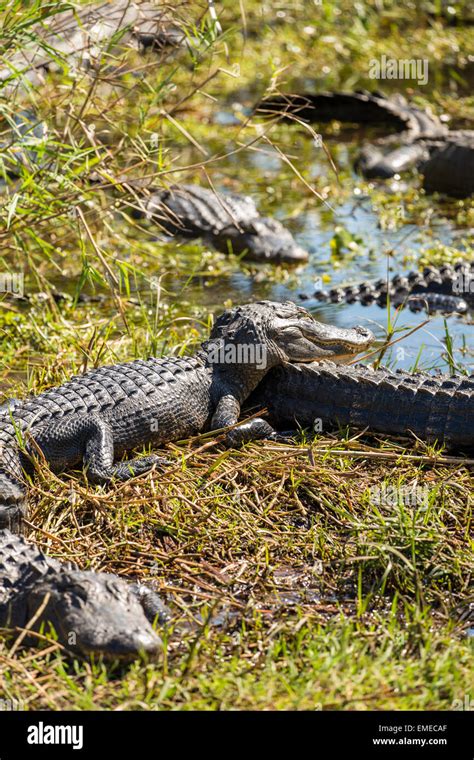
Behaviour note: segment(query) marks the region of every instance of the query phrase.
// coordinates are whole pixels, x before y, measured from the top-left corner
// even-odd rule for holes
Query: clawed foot
[[[154,468],[163,468],[172,465],[172,461],[158,455],[151,455],[121,462],[114,466],[114,471],[113,476],[118,480],[126,481],[132,478],[148,472]]]
[[[280,443],[291,444],[295,442],[287,435],[281,434],[275,431],[266,421],[257,418],[251,422],[242,424],[228,432],[225,441],[227,447],[232,448],[239,448],[245,443],[252,441],[263,439]]]
[[[133,469],[138,475],[137,467],[139,467],[141,472],[146,472],[154,467],[159,468],[164,468],[173,465],[173,461],[159,455],[151,455],[134,460]]]
[[[295,441],[290,435],[286,435],[282,433],[275,432],[268,436],[268,440],[279,443],[290,445],[294,445]]]
[[[167,625],[172,619],[172,615],[171,611],[163,602],[158,594],[148,587],[141,584],[136,584],[133,589],[137,595],[143,608],[145,614],[148,620],[153,623],[156,621],[161,626]]]

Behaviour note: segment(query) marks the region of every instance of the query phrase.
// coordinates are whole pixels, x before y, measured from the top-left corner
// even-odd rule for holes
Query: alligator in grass
[[[388,433],[411,433],[451,445],[470,446],[474,441],[472,419],[474,379],[404,375],[325,363],[332,357],[342,361],[369,346],[374,337],[362,328],[343,330],[317,323],[306,311],[290,303],[263,302],[226,311],[217,321],[209,339],[191,359],[151,359],[94,370],[24,402],[12,400],[0,412],[1,463],[0,484],[2,528],[0,532],[0,626],[9,630],[28,627],[31,631],[52,624],[61,644],[82,654],[95,652],[114,657],[157,652],[160,641],[148,623],[152,617],[164,622],[168,613],[155,593],[109,575],[79,570],[50,558],[7,529],[19,527],[19,518],[27,505],[22,470],[30,471],[28,457],[39,448],[52,468],[58,470],[84,463],[89,480],[107,484],[114,478],[124,481],[162,461],[156,455],[113,463],[126,450],[149,444],[156,445],[204,430],[233,426],[238,421],[242,405],[266,407],[275,426],[312,425],[319,418],[327,424],[356,425]],[[274,428],[261,417],[255,417],[226,433],[227,446],[265,437],[279,440]],[[17,436],[25,438],[25,450],[19,443]],[[25,643],[36,639],[31,632]]]
[[[346,123],[388,126],[394,133],[363,146],[356,164],[366,178],[389,178],[416,165],[423,176],[423,186],[429,192],[438,192],[457,197],[466,197],[474,192],[474,130],[450,130],[432,113],[410,104],[400,95],[386,97],[378,93],[357,92],[353,93],[329,93],[273,96],[262,103],[259,109],[264,114],[321,123],[337,120]]]
[[[311,297],[321,301],[336,303],[342,302],[351,303],[358,302],[365,306],[376,304],[381,307],[386,307],[388,302],[395,307],[406,306],[415,312],[426,309],[430,312],[463,313],[474,309],[474,263],[459,261],[453,265],[448,264],[437,267],[429,266],[424,268],[423,272],[412,271],[406,276],[395,275],[390,280],[380,279],[374,282],[364,282],[354,285],[333,288],[329,290],[318,289],[311,295],[301,294],[300,298],[306,300]]]
[[[364,365],[339,366],[329,361],[317,364],[287,364],[274,368],[263,380],[248,401],[249,410],[267,408],[269,421],[276,429],[283,430],[298,427],[327,431],[347,426],[392,435],[414,436],[427,442],[443,444],[448,448],[469,451],[474,447],[474,376],[439,376],[422,373],[412,374],[399,370],[395,372],[385,369],[374,370]]]
[[[151,623],[165,624],[169,618],[169,612],[155,592],[141,585],[129,583],[115,575],[88,570],[82,571],[71,563],[61,562],[44,554],[39,548],[7,530],[0,530],[0,628],[20,636],[26,627],[29,632],[23,640],[24,644],[37,644],[52,625],[57,642],[69,652],[85,656],[92,654],[113,658],[127,659],[141,654],[154,655],[161,650],[161,641]]]
[[[217,319],[209,340],[191,357],[152,358],[95,369],[34,397],[8,403],[0,411],[0,528],[19,529],[27,507],[25,473],[33,474],[32,460],[39,451],[55,472],[82,466],[92,483],[107,484],[114,480],[125,481],[167,461],[155,454],[122,460],[123,453],[139,447],[154,446],[195,435],[201,432],[235,425],[239,419],[241,405],[271,368],[286,361],[312,361],[335,358],[342,360],[367,348],[375,338],[366,328],[344,329],[319,323],[304,309],[288,302],[282,304],[265,301],[228,310]],[[266,421],[257,418],[230,430],[226,436],[227,445],[232,445],[259,438],[272,438],[275,434]]]

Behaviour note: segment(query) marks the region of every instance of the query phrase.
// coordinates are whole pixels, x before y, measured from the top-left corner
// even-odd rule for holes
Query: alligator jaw
[[[298,245],[293,245],[295,246],[277,251],[274,257],[275,261],[283,263],[292,264],[296,265],[308,262],[309,258],[309,255],[307,251]]]
[[[127,637],[119,632],[116,637],[104,640],[103,644],[98,640],[91,641],[90,647],[83,645],[75,651],[85,657],[100,656],[107,660],[113,660],[118,659],[125,663],[137,658],[139,656],[155,658],[162,649],[162,643],[160,638],[152,629],[148,631],[141,631],[137,629],[133,633]]]
[[[266,340],[269,351],[267,367],[286,362],[309,362],[327,360],[345,361],[368,348],[375,340],[373,333],[365,327],[343,328],[317,322],[306,309],[296,306],[290,301],[281,303],[273,302],[260,302],[251,306],[241,307],[246,311],[253,311],[255,319],[265,325]],[[221,326],[216,323],[217,334]],[[222,323],[222,316],[218,322]],[[262,312],[260,317],[258,311]]]
[[[345,363],[359,353],[368,349],[375,342],[375,337],[371,331],[359,325],[354,328],[341,328],[323,324],[316,321],[304,326],[302,331],[313,344],[314,348],[314,356],[298,360],[304,362],[316,362],[328,360],[338,363]]]

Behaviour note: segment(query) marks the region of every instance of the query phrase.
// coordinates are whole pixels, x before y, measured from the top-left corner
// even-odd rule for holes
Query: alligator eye
[[[80,609],[84,608],[84,603],[87,602],[87,595],[82,588],[78,585],[73,588],[70,588],[65,591],[64,596],[68,598],[69,603],[70,607],[74,607]]]
[[[354,328],[356,332],[365,337],[370,338],[372,334],[370,330],[365,327],[359,325]]]

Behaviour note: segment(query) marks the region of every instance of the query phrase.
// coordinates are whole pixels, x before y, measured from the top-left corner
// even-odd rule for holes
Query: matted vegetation
[[[260,443],[228,452],[212,436],[165,447],[174,466],[110,489],[88,486],[80,472],[56,477],[40,462],[30,492],[29,537],[57,558],[155,583],[175,614],[160,659],[126,666],[69,659],[50,635],[40,650],[17,649],[12,638],[1,638],[0,673],[3,694],[28,709],[449,709],[472,690],[472,640],[465,636],[472,604],[472,461],[414,442],[323,431],[320,435],[299,434],[294,446]],[[311,143],[303,126],[266,123],[248,110],[269,89],[289,89],[309,77],[328,89],[367,86],[367,63],[374,55],[425,56],[438,63],[436,85],[415,100],[448,113],[456,126],[473,127],[474,101],[462,84],[471,27],[444,25],[439,4],[362,3],[240,2],[217,7],[222,34],[209,15],[207,3],[180,4],[175,15],[188,37],[188,47],[151,54],[126,53],[127,73],[117,69],[123,53],[109,52],[96,71],[85,72],[65,61],[43,83],[8,91],[0,102],[6,136],[9,119],[26,107],[49,126],[45,137],[33,143],[39,159],[19,168],[20,179],[5,178],[1,205],[1,272],[24,273],[26,302],[5,297],[0,303],[1,388],[6,397],[38,393],[92,366],[151,355],[191,353],[208,332],[211,312],[297,282],[297,275],[280,267],[256,267],[193,244],[156,240],[157,230],[131,218],[126,209],[137,201],[126,181],[152,176],[159,185],[185,180],[256,193],[263,211],[280,215],[282,203],[296,230],[301,210],[321,207],[320,197],[340,205],[352,196],[352,175],[342,160],[337,180],[328,160],[317,177],[309,165]],[[418,222],[426,235],[420,260],[473,255],[433,240],[433,202],[416,189],[407,190],[407,217],[400,222],[398,196],[371,187],[372,204],[382,226]],[[1,11],[3,57],[8,59],[31,38],[40,19],[73,4],[10,1]],[[437,213],[468,233],[474,222],[474,204],[468,200],[440,205]],[[279,150],[280,168],[269,178],[248,157],[273,155]],[[7,165],[25,146],[16,142],[0,154]],[[76,300],[80,292],[102,294],[104,301],[83,304]],[[424,497],[411,503],[402,496],[414,491]]]

